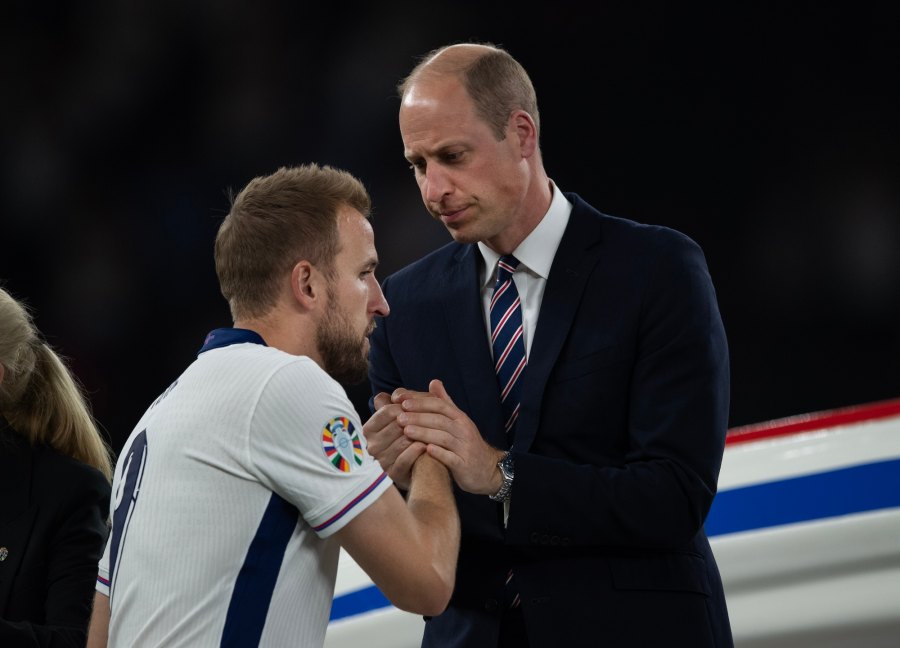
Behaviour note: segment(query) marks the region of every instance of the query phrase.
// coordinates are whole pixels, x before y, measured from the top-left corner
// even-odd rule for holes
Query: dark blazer
[[[0,416],[0,549],[0,556],[6,556],[0,563],[0,645],[4,648],[84,646],[96,579],[98,562],[105,547],[111,486],[99,471],[44,446],[31,446],[26,439],[12,431],[5,420]]]
[[[566,195],[575,206],[549,274],[522,386],[522,402],[513,449],[515,472],[508,523],[504,530],[501,506],[482,496],[456,492],[463,532],[455,592],[448,610],[427,622],[424,645],[444,648],[496,646],[505,574],[513,567],[532,648],[548,646],[731,646],[732,640],[721,580],[702,525],[715,493],[724,444],[729,404],[729,367],[727,343],[703,253],[689,237],[668,228],[645,225],[599,213],[574,194]],[[442,379],[450,395],[494,447],[505,447],[499,396],[479,293],[480,256],[476,246],[451,243],[384,280],[383,286],[391,311],[372,336],[370,377],[374,394],[401,386],[424,391],[432,378]]]

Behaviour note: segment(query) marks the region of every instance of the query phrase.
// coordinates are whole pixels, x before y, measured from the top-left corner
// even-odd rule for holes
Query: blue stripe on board
[[[359,590],[351,592],[334,598],[330,617],[331,621],[390,606],[390,602],[376,586],[372,585]]]
[[[264,628],[271,599],[287,546],[298,520],[299,513],[295,507],[277,495],[273,494],[250,546],[236,581],[227,613],[220,646],[231,648],[241,648],[258,645]]]
[[[746,531],[900,506],[900,459],[896,459],[722,491],[716,497],[705,524],[706,532],[710,536]]]
[[[746,531],[888,508],[900,507],[900,459],[896,459],[722,491],[716,496],[705,526],[708,536],[715,536],[742,531]],[[391,604],[375,585],[335,597],[330,621],[387,607]]]

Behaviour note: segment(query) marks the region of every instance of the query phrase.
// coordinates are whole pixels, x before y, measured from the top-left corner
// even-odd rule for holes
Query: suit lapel
[[[592,270],[601,256],[601,225],[596,213],[577,196],[569,193],[568,198],[575,204],[548,276],[530,356],[523,379],[521,407],[515,438],[514,446],[517,451],[526,452],[530,447],[536,434],[541,412],[542,398],[548,378],[571,328]]]
[[[460,247],[452,262],[443,285],[444,295],[444,315],[453,356],[452,366],[459,367],[459,383],[452,385],[457,392],[451,391],[451,384],[446,386],[455,403],[470,416],[488,442],[499,447],[506,447],[502,423],[502,411],[499,404],[499,389],[493,367],[481,301],[478,256],[474,244]],[[424,349],[423,353],[437,353],[438,350]]]

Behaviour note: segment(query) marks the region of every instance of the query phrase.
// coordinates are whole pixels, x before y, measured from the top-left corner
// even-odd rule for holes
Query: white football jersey
[[[323,644],[333,593],[340,546],[330,537],[374,501],[392,484],[389,478],[367,452],[359,417],[342,387],[309,358],[294,356],[269,347],[252,331],[220,328],[210,334],[196,361],[148,408],[122,449],[115,470],[111,508],[113,527],[99,569],[97,590],[111,597],[110,647],[319,646]]]

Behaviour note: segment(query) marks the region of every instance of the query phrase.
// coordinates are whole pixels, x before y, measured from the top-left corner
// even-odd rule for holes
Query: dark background
[[[563,190],[576,192],[605,212],[680,229],[698,241],[706,253],[732,350],[732,426],[900,396],[900,13],[897,3],[759,3],[707,5],[655,2],[557,2],[540,7],[438,0],[413,4],[123,0],[104,2],[12,2],[0,24],[0,201],[0,283],[35,308],[38,325],[86,386],[96,415],[117,451],[143,411],[195,355],[207,330],[230,323],[226,304],[218,292],[212,261],[213,234],[229,206],[226,191],[283,165],[314,161],[343,167],[363,178],[373,196],[382,277],[450,239],[425,212],[402,154],[394,85],[426,50],[452,42],[476,40],[502,44],[529,69],[539,95],[545,168]],[[363,411],[367,387],[350,390]]]

